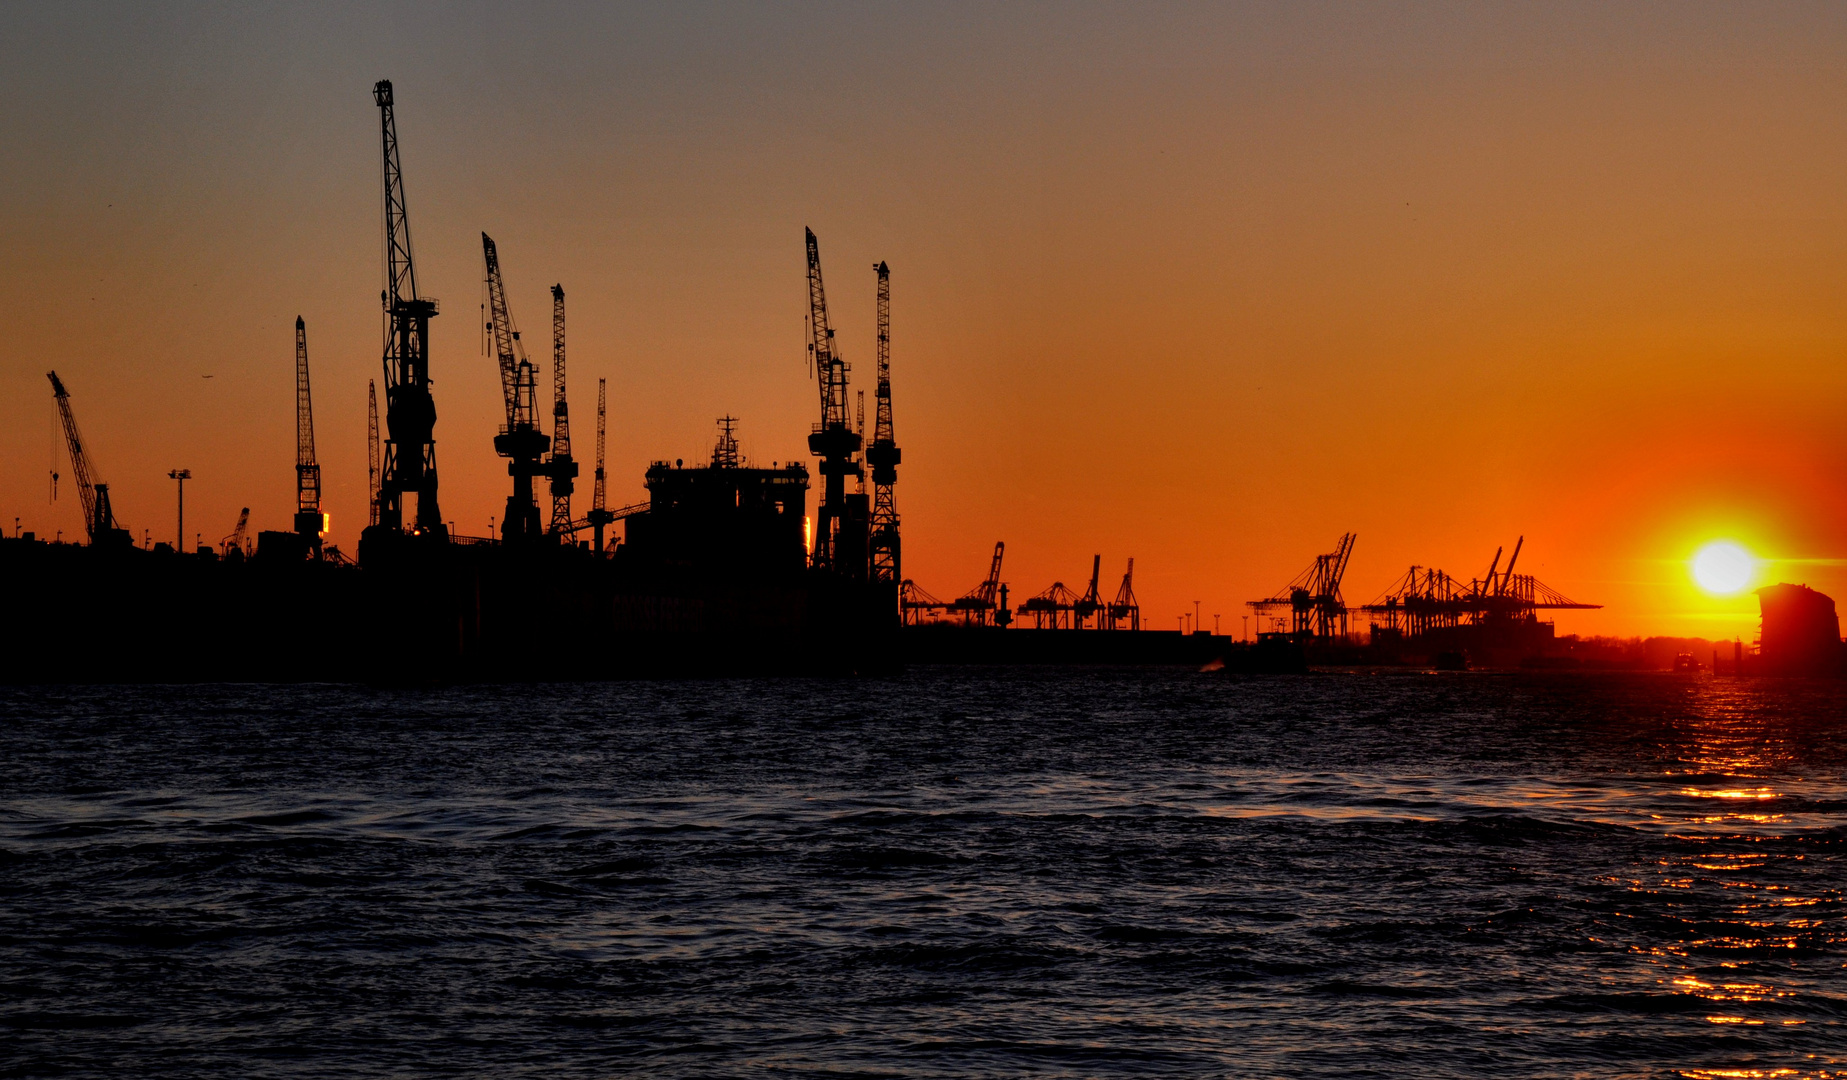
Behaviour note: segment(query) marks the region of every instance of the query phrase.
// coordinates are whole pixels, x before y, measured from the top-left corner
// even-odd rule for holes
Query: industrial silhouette
[[[342,673],[400,680],[712,669],[869,671],[921,660],[1221,663],[1230,670],[1294,670],[1311,661],[1505,666],[1550,653],[1557,639],[1541,612],[1588,608],[1516,569],[1524,539],[1466,583],[1436,568],[1414,565],[1370,604],[1349,606],[1342,591],[1357,538],[1349,532],[1275,593],[1248,603],[1258,627],[1253,640],[1145,628],[1130,557],[1112,598],[1105,599],[1101,553],[1094,556],[1081,593],[1056,580],[1014,606],[1003,573],[1005,542],[995,542],[987,574],[964,594],[944,602],[904,575],[892,378],[891,267],[875,264],[876,372],[871,425],[830,318],[817,234],[804,230],[807,348],[820,411],[807,436],[820,488],[810,517],[808,467],[748,462],[737,444],[738,417],[723,416],[708,462],[652,461],[643,474],[646,500],[612,509],[608,502],[606,381],[599,379],[591,508],[574,517],[575,479],[568,393],[565,287],[552,284],[551,408],[540,408],[537,376],[509,304],[499,245],[482,233],[486,334],[499,370],[505,421],[488,441],[507,464],[510,486],[495,536],[453,536],[440,511],[428,326],[439,305],[418,290],[391,82],[376,83],[383,170],[383,438],[376,381],[368,381],[367,516],[355,560],[323,540],[322,475],[316,455],[306,319],[295,320],[296,500],[292,529],[247,536],[248,509],[217,548],[134,544],[80,435],[69,391],[55,372],[48,373],[85,519],[86,545],[6,537],[0,551],[19,581],[62,583],[40,606],[58,626],[6,633],[15,672],[60,665],[48,640],[90,641],[81,675],[112,678],[143,672],[328,678]],[[1832,601],[1798,585],[1761,590],[1766,614],[1760,671],[1837,669],[1840,641]],[[152,625],[157,614],[177,631],[160,639],[127,637],[106,627]],[[221,629],[223,611],[247,613],[255,629],[227,640]],[[549,482],[550,515],[540,513],[538,480]],[[1363,638],[1350,626],[1356,614],[1370,620]]]

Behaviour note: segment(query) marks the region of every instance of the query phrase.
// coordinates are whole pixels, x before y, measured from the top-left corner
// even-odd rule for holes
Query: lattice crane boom
[[[493,440],[496,452],[509,459],[508,471],[514,480],[502,520],[502,539],[515,544],[531,540],[540,535],[539,515],[534,494],[534,478],[546,472],[549,465],[543,459],[552,442],[538,426],[534,368],[526,356],[508,304],[496,244],[485,232],[482,237],[491,329],[504,390],[507,419],[506,427]]]
[[[305,322],[299,315],[295,327],[297,390],[297,508],[294,520],[296,533],[309,539],[311,547],[318,550],[322,523],[320,507],[321,489],[321,473],[316,459]]]
[[[822,428],[833,426],[844,428],[847,424],[847,366],[838,353],[828,314],[817,239],[811,229],[805,232],[809,300],[809,349],[815,368],[820,396]]]
[[[375,85],[374,96],[381,115],[384,198],[384,232],[386,287],[381,293],[386,328],[383,354],[387,429],[379,488],[378,527],[394,533],[403,527],[403,495],[416,493],[417,507],[413,533],[444,541],[448,535],[438,503],[438,485],[433,434],[436,412],[429,379],[428,322],[439,312],[436,301],[418,295],[397,134],[392,83],[383,79]]]
[[[66,441],[68,454],[84,512],[86,533],[92,545],[132,541],[126,531],[119,528],[114,518],[107,484],[95,480],[95,471],[77,425],[66,388],[56,372],[48,372]]]
[[[379,425],[375,382],[368,379],[368,481],[369,525],[377,525],[379,520],[380,498],[380,448]]]
[[[502,383],[507,428],[511,430],[518,422],[518,383],[520,366],[526,362],[518,331],[511,317],[501,273],[496,244],[484,231],[482,235],[489,309],[489,324]]]
[[[575,531],[571,508],[575,479],[580,471],[572,455],[566,383],[565,295],[560,283],[552,287],[553,309],[553,430],[549,466],[550,488],[553,502],[550,529],[554,535],[563,536]]]
[[[888,265],[882,261],[876,265],[877,365],[875,416],[871,443],[864,454],[871,471],[873,495],[869,526],[870,572],[874,582],[895,583],[902,579],[900,525],[895,505],[896,468],[901,461],[901,452],[896,444],[893,426],[890,375],[890,277]]]
[[[980,597],[990,605],[996,603],[1004,554],[1004,542],[997,541],[992,558],[990,572],[980,587]]]
[[[615,516],[607,509],[606,500],[607,494],[605,461],[606,439],[606,380],[599,377],[596,422],[596,450],[592,504],[586,520],[592,529],[595,550],[599,555],[605,550],[605,528],[615,520]]]
[[[596,450],[593,493],[593,509],[602,510],[606,508],[606,474],[605,463],[606,441],[606,380],[599,377],[598,388],[596,434]]]
[[[418,299],[407,208],[395,121],[393,88],[389,80],[381,80],[374,87],[375,102],[381,111],[383,148],[385,236],[387,282],[387,310]]]
[[[856,457],[864,441],[852,426],[848,411],[848,366],[841,357],[829,319],[816,237],[811,229],[805,231],[809,301],[808,346],[820,391],[821,419],[809,437],[810,452],[822,459],[819,470],[824,480],[812,558],[814,567],[852,579],[862,579],[867,572],[864,532],[855,537],[849,534],[866,526],[863,514],[856,519],[848,513],[845,485],[846,476],[864,476]]]
[[[1325,572],[1323,580],[1324,591],[1334,603],[1344,606],[1344,600],[1341,594],[1341,588],[1356,539],[1356,533],[1347,533],[1343,537],[1331,563]]]
[[[236,551],[241,557],[245,552],[249,513],[249,507],[242,507],[237,524],[232,533],[223,538],[220,545],[222,555],[229,557],[232,551]]]

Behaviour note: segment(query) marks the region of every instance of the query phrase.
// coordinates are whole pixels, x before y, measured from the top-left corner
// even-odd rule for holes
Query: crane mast
[[[864,473],[855,458],[863,442],[850,423],[847,398],[848,366],[838,352],[828,316],[816,236],[811,230],[805,230],[809,300],[808,345],[820,391],[821,419],[809,437],[810,452],[822,459],[819,470],[823,478],[823,491],[814,538],[812,566],[852,580],[863,580],[866,573],[864,496],[858,496],[858,508],[849,505],[845,484],[847,476],[861,477]]]
[[[594,546],[599,558],[604,551],[605,537],[605,527],[615,519],[606,506],[606,476],[605,463],[606,429],[605,423],[606,407],[606,380],[599,377],[598,384],[596,423],[596,450],[592,508],[586,518],[593,530]]]
[[[502,379],[508,423],[493,441],[498,454],[509,459],[508,471],[514,482],[502,522],[502,539],[508,543],[523,543],[536,539],[541,533],[533,479],[547,470],[543,459],[552,442],[537,426],[535,372],[525,353],[510,313],[494,240],[482,233],[491,329]]]
[[[606,439],[606,379],[599,378],[597,406],[596,441],[596,462],[594,472],[593,501],[593,509],[600,510],[606,509],[606,480],[605,461]]]
[[[380,445],[376,389],[374,381],[368,379],[368,491],[369,515],[368,526],[378,525],[379,519]]]
[[[94,480],[94,471],[76,423],[67,391],[56,372],[48,373],[65,436],[72,469],[84,511],[86,533],[92,546],[132,546],[132,538],[128,531],[119,527],[113,516],[107,484]]]
[[[304,321],[299,315],[295,327],[297,389],[297,509],[294,520],[295,531],[308,542],[311,551],[318,555],[321,544],[322,515],[320,511],[321,479],[315,451],[307,347]]]
[[[580,470],[572,458],[566,387],[565,314],[565,295],[560,283],[552,287],[553,309],[553,430],[549,468],[552,509],[550,529],[554,536],[567,538],[574,530],[571,509],[574,481]]]
[[[901,461],[901,453],[895,442],[892,417],[890,382],[890,306],[889,267],[882,260],[875,268],[877,279],[877,372],[875,420],[872,441],[865,454],[867,463],[871,466],[873,493],[869,528],[870,572],[873,582],[894,587],[902,580],[899,517],[895,507],[896,468]]]
[[[386,324],[383,365],[386,388],[386,436],[378,495],[377,530],[393,534],[403,531],[404,495],[415,494],[418,502],[411,533],[441,542],[448,538],[440,512],[433,432],[436,414],[429,378],[428,323],[439,311],[435,300],[418,296],[395,122],[392,83],[383,79],[374,86],[375,101],[381,112],[384,195],[384,232],[386,287],[381,296]]]

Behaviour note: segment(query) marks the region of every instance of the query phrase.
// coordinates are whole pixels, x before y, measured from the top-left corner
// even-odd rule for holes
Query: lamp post
[[[183,496],[183,487],[185,480],[190,479],[192,474],[189,469],[174,469],[169,472],[169,477],[176,480],[178,496],[178,518],[176,532],[175,553],[183,553],[184,549],[183,540],[184,531]]]

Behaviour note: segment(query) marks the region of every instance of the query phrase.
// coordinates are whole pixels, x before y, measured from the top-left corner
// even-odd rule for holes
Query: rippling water
[[[0,1075],[623,1075],[1835,1076],[1847,1065],[1847,685],[1648,676],[1328,675],[1243,680],[1178,672],[923,672],[882,681],[708,681],[383,692],[345,687],[125,687],[0,691]]]

